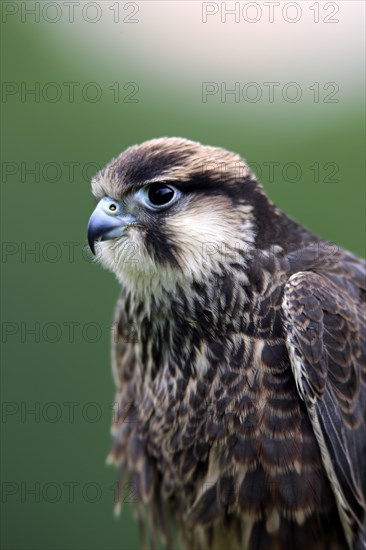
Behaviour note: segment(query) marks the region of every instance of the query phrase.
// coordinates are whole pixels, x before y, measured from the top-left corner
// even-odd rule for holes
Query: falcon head
[[[243,159],[238,155],[222,149],[179,138],[159,138],[130,147],[102,169],[92,181],[92,191],[98,203],[89,221],[88,238],[90,248],[104,266],[111,270],[124,285],[134,287],[149,282],[161,287],[170,288],[178,282],[207,280],[212,274],[219,274],[232,263],[244,263],[258,241],[258,236],[265,238],[265,233],[270,233],[269,223],[273,207]]]

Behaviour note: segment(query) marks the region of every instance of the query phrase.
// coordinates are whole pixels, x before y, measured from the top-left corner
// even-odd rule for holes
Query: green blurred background
[[[318,24],[312,20],[315,15],[303,1],[301,19],[293,25],[279,14],[271,24],[262,5],[262,18],[252,25],[241,15],[238,22],[229,17],[224,23],[219,12],[203,21],[204,5],[199,2],[76,2],[73,22],[66,2],[24,2],[2,2],[2,218],[2,359],[1,382],[2,412],[2,503],[1,526],[2,548],[9,550],[50,549],[138,549],[137,528],[128,502],[117,520],[113,514],[115,470],[106,467],[114,387],[110,370],[110,327],[118,286],[112,275],[93,264],[85,246],[86,225],[93,206],[89,181],[96,170],[129,145],[157,136],[182,136],[240,152],[258,172],[271,198],[289,214],[333,242],[365,256],[364,65],[362,45],[363,2],[336,2],[338,22],[327,23],[321,2]],[[288,88],[288,97],[300,89],[303,97],[295,103],[283,98],[282,91],[288,82],[297,82],[296,88]],[[215,93],[202,101],[202,82],[211,82]],[[241,96],[219,95],[222,88],[232,89],[238,81]],[[267,82],[278,82],[273,102],[269,101]],[[259,86],[263,98],[255,102],[249,101]],[[314,101],[314,83],[319,82],[319,101]],[[339,87],[330,103],[328,94],[335,89],[331,82]],[[269,163],[277,163],[271,178]],[[219,9],[219,3],[211,3],[210,10]]]

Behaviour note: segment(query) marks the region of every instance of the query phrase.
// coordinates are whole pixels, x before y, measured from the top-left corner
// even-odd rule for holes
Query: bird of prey
[[[101,170],[91,183],[97,203],[87,228],[90,247],[105,268],[112,270],[122,285],[116,308],[113,335],[113,369],[117,387],[111,459],[117,466],[121,500],[127,483],[141,528],[143,545],[150,548],[163,543],[167,548],[277,550],[366,549],[366,265],[362,258],[321,239],[291,219],[272,203],[240,155],[181,138],[159,138],[129,148]]]

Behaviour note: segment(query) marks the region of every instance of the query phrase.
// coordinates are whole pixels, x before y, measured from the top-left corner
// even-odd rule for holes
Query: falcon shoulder
[[[335,495],[340,517],[349,546],[358,550],[366,548],[366,337],[365,305],[366,301],[366,266],[361,260],[349,255],[331,270],[323,272],[300,271],[290,277],[285,286],[282,304],[287,346],[299,395],[304,401],[321,452],[322,460]]]

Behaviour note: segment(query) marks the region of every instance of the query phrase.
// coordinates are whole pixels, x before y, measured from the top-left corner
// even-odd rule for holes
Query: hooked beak
[[[109,197],[103,197],[99,202],[89,220],[87,234],[89,246],[93,254],[95,255],[95,246],[96,242],[120,237],[124,232],[125,228],[129,225],[136,223],[136,218],[133,216],[124,212],[120,204]]]

